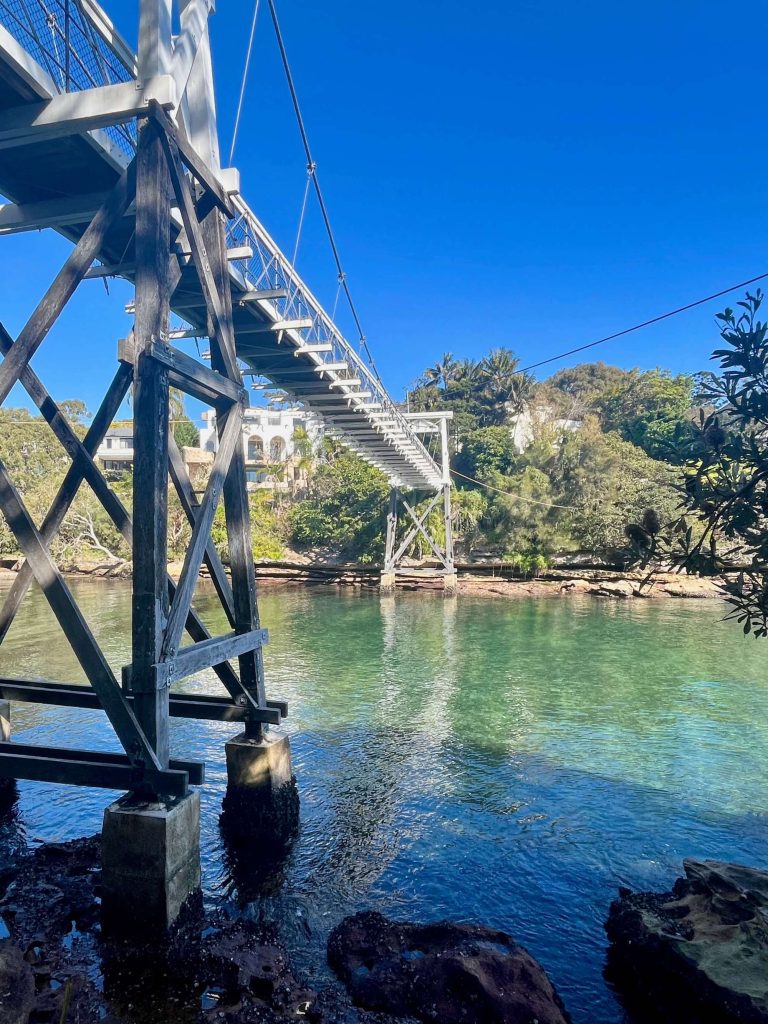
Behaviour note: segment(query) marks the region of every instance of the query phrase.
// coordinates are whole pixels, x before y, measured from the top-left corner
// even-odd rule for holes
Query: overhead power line
[[[298,126],[306,156],[308,172],[312,180],[323,220],[337,269],[339,283],[344,292],[358,332],[360,342],[364,348],[376,377],[380,379],[357,312],[341,262],[340,255],[319,181],[316,164],[313,158],[305,125],[277,14],[274,0],[268,0],[272,20]]]
[[[750,279],[734,285],[670,311],[654,317],[641,323],[586,344],[579,346],[524,367],[518,372],[524,373],[575,354],[603,344],[663,321],[679,314],[707,303],[732,292],[768,278],[768,273],[764,273]]]

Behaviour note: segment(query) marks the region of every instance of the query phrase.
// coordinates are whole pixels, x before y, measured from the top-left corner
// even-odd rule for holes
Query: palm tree
[[[294,429],[292,437],[294,453],[293,458],[294,471],[298,476],[298,481],[294,475],[294,485],[302,483],[309,480],[315,465],[315,449],[312,439],[304,426],[298,426]],[[298,489],[294,486],[294,493]]]
[[[443,357],[432,367],[427,369],[424,374],[425,382],[438,386],[442,384],[443,390],[447,389],[449,383],[454,380],[458,364],[454,359],[452,353],[444,353]]]
[[[455,365],[453,381],[470,387],[476,384],[480,375],[480,363],[471,359],[461,359]]]
[[[513,413],[519,413],[531,397],[534,381],[532,377],[519,371],[519,360],[510,349],[502,348],[493,349],[482,361],[479,368],[479,375],[483,380],[489,398],[502,403]]]
[[[510,387],[512,380],[516,374],[519,361],[511,350],[502,347],[493,349],[480,363],[480,373],[489,389],[498,394],[506,394]]]

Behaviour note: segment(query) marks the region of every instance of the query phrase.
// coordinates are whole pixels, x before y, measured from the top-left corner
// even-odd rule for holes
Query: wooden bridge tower
[[[243,412],[247,402],[236,355],[225,233],[237,176],[220,168],[207,22],[212,0],[179,0],[180,34],[172,36],[173,0],[140,0],[138,82],[89,88],[31,112],[19,108],[35,141],[42,123],[50,135],[137,121],[137,150],[15,340],[0,329],[0,403],[19,381],[73,461],[44,521],[37,527],[5,466],[0,463],[0,507],[26,559],[0,611],[0,643],[4,638],[33,579],[39,583],[90,684],[3,678],[0,682],[0,776],[125,790],[127,794],[105,811],[103,840],[104,902],[115,919],[128,904],[133,919],[166,926],[173,921],[188,894],[199,885],[199,792],[205,766],[171,756],[170,717],[241,721],[244,731],[226,746],[229,778],[240,827],[247,825],[248,798],[287,789],[281,804],[281,829],[297,811],[287,740],[266,733],[288,713],[285,703],[266,699],[262,648],[268,637],[260,625],[252,553],[242,434]],[[118,369],[84,438],[79,438],[29,363],[97,258],[135,283],[135,328],[120,348]],[[83,482],[91,488],[133,551],[131,660],[118,679],[92,633],[49,548]],[[11,740],[7,702],[12,700],[103,709],[123,749],[119,754],[33,746]],[[198,500],[169,428],[169,387],[177,388],[215,408],[220,443],[202,499]],[[133,510],[129,511],[110,487],[93,457],[130,387],[133,391],[135,447]],[[173,292],[186,287],[191,274],[204,297],[212,365],[206,366],[169,344],[169,311]],[[191,538],[178,582],[167,572],[167,511],[169,476],[191,525]],[[212,638],[192,606],[195,586],[205,563],[232,631]],[[212,667],[227,694],[204,696],[175,693],[172,684]],[[230,569],[228,575],[211,541],[211,527],[220,498],[225,507]],[[126,219],[135,222],[128,246],[121,246]],[[269,818],[255,814],[255,828],[269,828]]]

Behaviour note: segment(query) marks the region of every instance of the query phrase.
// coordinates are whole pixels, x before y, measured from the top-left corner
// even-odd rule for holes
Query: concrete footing
[[[292,769],[290,743],[288,736],[267,735],[258,740],[251,739],[243,732],[225,744],[228,782],[220,824],[230,840],[258,838],[261,847],[278,849],[289,844],[298,827],[299,809],[299,797]]]
[[[449,595],[456,594],[458,590],[458,575],[456,571],[451,572],[446,572],[443,577],[444,585],[444,591]]]
[[[18,796],[18,790],[15,779],[9,778],[0,778],[0,814],[6,813],[14,804]],[[11,714],[9,701],[0,700],[0,741],[9,742],[11,738]]]
[[[193,791],[180,799],[149,802],[128,794],[109,806],[105,811],[102,838],[102,909],[105,927],[112,931],[153,933],[164,932],[174,923],[188,898],[200,888],[200,795]]]
[[[380,592],[385,593],[390,593],[394,592],[396,585],[396,573],[393,571],[383,571],[380,576]]]

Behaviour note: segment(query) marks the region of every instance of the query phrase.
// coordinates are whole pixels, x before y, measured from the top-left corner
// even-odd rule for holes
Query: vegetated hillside
[[[535,570],[557,553],[580,550],[601,556],[627,547],[625,528],[653,507],[663,523],[672,517],[679,500],[680,465],[696,435],[698,379],[657,369],[625,371],[598,361],[563,370],[540,382],[519,371],[517,358],[508,349],[495,349],[478,362],[445,356],[421,375],[408,396],[410,410],[448,409],[454,412],[450,435],[454,483],[454,528],[459,553],[486,552],[515,561],[525,570]],[[314,453],[296,439],[307,480],[294,496],[261,490],[251,495],[255,558],[278,558],[290,551],[365,562],[377,561],[383,553],[388,487],[385,477],[338,443],[327,441]],[[23,409],[0,410],[0,454],[38,521],[51,502],[69,461],[43,421]],[[87,487],[83,486],[53,550],[61,561],[115,562],[129,557],[127,546]],[[181,556],[189,536],[189,524],[173,493],[169,503],[169,544],[171,557]],[[181,444],[192,442],[194,430],[177,398],[172,413]],[[6,524],[0,518],[0,555],[15,554],[18,548]],[[80,403],[64,403],[73,422],[82,433],[89,417]],[[226,556],[226,529],[221,508],[214,524],[213,539]],[[122,475],[111,482],[130,507],[131,477]],[[409,554],[416,557],[428,554],[418,538]],[[443,526],[439,509],[431,526],[438,536]]]

